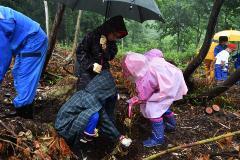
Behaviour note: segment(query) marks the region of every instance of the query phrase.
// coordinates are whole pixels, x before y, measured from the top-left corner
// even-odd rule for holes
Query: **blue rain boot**
[[[171,114],[165,113],[163,117],[165,127],[165,131],[168,132],[174,132],[176,128],[176,120],[175,120],[173,112],[169,113]]]
[[[147,148],[158,146],[164,144],[164,125],[163,120],[159,122],[152,122],[152,136],[148,139],[143,142],[144,147],[149,147]]]

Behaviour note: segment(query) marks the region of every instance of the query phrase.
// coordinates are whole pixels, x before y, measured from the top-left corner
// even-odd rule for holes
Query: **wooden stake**
[[[212,105],[212,109],[217,112],[221,111],[220,110],[220,107],[217,105]]]
[[[49,15],[48,6],[48,2],[45,0],[44,0],[45,14],[46,23],[45,21],[46,25],[46,29],[47,35],[49,38]]]
[[[207,139],[195,142],[188,144],[184,144],[176,147],[170,148],[166,150],[160,152],[156,154],[155,154],[143,159],[144,160],[152,160],[158,158],[163,155],[169,153],[191,147],[204,144],[217,141],[221,139],[222,139],[233,136],[240,135],[240,131],[236,131],[234,132],[233,132],[221,135],[220,136],[214,137]]]
[[[205,112],[208,114],[212,114],[213,113],[213,109],[210,107],[206,107]]]

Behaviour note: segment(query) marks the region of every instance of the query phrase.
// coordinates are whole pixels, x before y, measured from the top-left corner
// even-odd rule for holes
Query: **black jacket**
[[[117,53],[117,47],[116,42],[107,42],[107,51],[103,52],[100,42],[101,35],[103,35],[107,36],[109,32],[110,33],[113,32],[117,32],[121,33],[121,38],[125,37],[128,34],[122,17],[121,16],[117,16],[112,18],[107,21],[102,25],[93,31],[87,34],[79,45],[77,51],[78,72],[78,74],[85,73],[83,72],[88,72],[92,73],[93,65],[95,63],[97,63],[103,66],[103,69],[108,69],[110,68],[109,61],[110,61],[115,58],[115,57]]]
[[[100,44],[100,39],[102,34],[96,30],[87,34],[79,45],[77,51],[77,60],[79,64],[79,66],[80,72],[89,71],[91,71],[94,63],[97,63],[103,66],[103,69],[109,69],[110,67],[108,60],[109,61],[110,61],[114,58],[117,53],[117,47],[116,42],[108,42],[107,45],[107,51],[105,54],[103,51]]]

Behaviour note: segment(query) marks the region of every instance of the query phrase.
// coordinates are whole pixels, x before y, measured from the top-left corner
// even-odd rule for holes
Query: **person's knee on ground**
[[[175,131],[176,127],[176,120],[174,116],[174,113],[169,109],[168,111],[167,109],[167,113],[166,111],[164,115],[163,114],[163,119],[165,127],[165,131],[167,132],[171,132]]]
[[[164,124],[162,116],[161,118],[151,119],[150,118],[152,125],[152,133],[151,137],[144,141],[143,142],[144,147],[153,147],[158,146],[164,144]]]

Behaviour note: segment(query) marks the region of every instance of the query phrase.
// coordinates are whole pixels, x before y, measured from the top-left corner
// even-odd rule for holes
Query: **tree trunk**
[[[75,30],[75,34],[74,39],[73,48],[71,53],[66,59],[66,61],[70,61],[73,57],[77,57],[75,56],[74,56],[76,52],[78,43],[78,39],[80,31],[80,27],[82,12],[82,10],[79,10],[77,21]]]
[[[49,47],[47,53],[47,55],[43,70],[43,74],[45,73],[48,63],[52,55],[52,53],[54,49],[56,42],[58,30],[62,21],[65,9],[65,5],[62,4],[58,4],[58,9],[56,14],[55,17],[52,29],[50,34],[49,41]]]
[[[218,96],[226,91],[240,80],[240,69],[237,69],[227,80],[223,82],[223,84],[212,89],[208,92],[204,94],[203,95],[203,96],[208,98],[208,100],[210,100]]]
[[[46,24],[46,29],[47,35],[49,38],[49,15],[48,6],[48,2],[45,0],[44,1],[45,12]]]
[[[187,67],[185,71],[184,72],[184,76],[185,80],[187,83],[188,85],[190,82],[190,78],[191,76],[194,72],[200,65],[203,61],[207,54],[211,44],[211,40],[214,34],[214,30],[216,26],[218,16],[220,12],[222,6],[224,2],[224,0],[215,0],[214,3],[209,20],[207,28],[207,31],[205,37],[204,42],[201,48],[199,53],[190,63]]]

